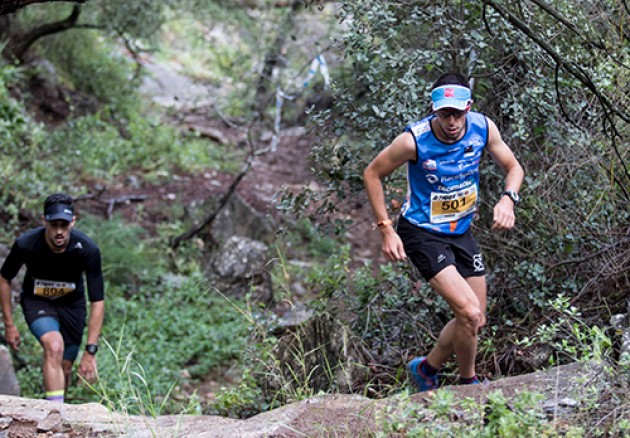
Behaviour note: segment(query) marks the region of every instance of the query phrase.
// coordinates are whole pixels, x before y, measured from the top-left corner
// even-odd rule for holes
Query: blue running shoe
[[[481,382],[476,375],[472,378],[466,379],[460,377],[459,385],[476,385],[481,384]]]
[[[438,378],[437,374],[433,376],[429,376],[423,373],[422,370],[421,363],[425,361],[427,357],[423,356],[421,357],[417,357],[412,360],[407,364],[407,368],[410,375],[412,381],[416,387],[421,392],[433,390],[438,388]]]

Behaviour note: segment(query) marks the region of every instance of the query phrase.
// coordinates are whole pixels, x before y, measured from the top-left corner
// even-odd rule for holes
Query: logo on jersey
[[[477,173],[477,170],[470,170],[457,175],[449,176],[443,176],[440,181],[444,183],[452,181],[465,179]]]
[[[431,184],[434,184],[438,182],[438,177],[435,175],[431,174],[427,174],[426,177],[427,181]]]
[[[423,162],[422,165],[423,168],[428,171],[433,171],[437,170],[437,162],[434,160],[433,160],[430,159]]]
[[[429,123],[425,121],[416,125],[411,127],[410,129],[414,136],[417,137],[426,132],[430,131],[430,127]]]
[[[449,192],[462,189],[467,187],[473,184],[473,181],[469,180],[467,180],[459,184],[451,186],[447,186],[441,185],[437,187],[437,190],[443,192]]]
[[[471,146],[476,147],[484,146],[483,145],[484,143],[482,138],[478,135],[476,135],[472,137],[470,141]]]
[[[472,145],[467,145],[464,150],[464,157],[470,157],[474,155],[474,150]]]

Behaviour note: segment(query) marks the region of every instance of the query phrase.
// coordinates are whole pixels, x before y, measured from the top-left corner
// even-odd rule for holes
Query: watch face
[[[89,344],[87,345],[86,346],[86,352],[92,355],[94,355],[96,354],[98,350],[98,346],[94,344]]]

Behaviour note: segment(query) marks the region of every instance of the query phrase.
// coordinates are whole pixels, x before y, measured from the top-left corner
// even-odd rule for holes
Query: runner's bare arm
[[[388,217],[382,180],[408,161],[416,159],[415,141],[410,133],[402,133],[389,146],[379,153],[375,159],[368,165],[364,172],[364,182],[369,201],[375,216],[377,224],[389,219]],[[382,236],[382,250],[387,260],[392,261],[404,260],[406,256],[401,240],[391,225],[379,226]]]
[[[487,149],[493,159],[502,169],[506,173],[504,190],[520,191],[524,176],[524,171],[510,148],[504,142],[495,123],[488,119],[489,126],[489,135]],[[515,223],[514,202],[507,196],[501,196],[494,208],[494,221],[492,229],[499,230],[507,230],[512,229]]]
[[[104,299],[100,301],[91,302],[90,307],[90,312],[88,324],[87,344],[97,344],[101,331],[104,319],[105,308]],[[79,364],[78,373],[89,382],[93,382],[97,377],[97,367],[96,356],[84,353]]]

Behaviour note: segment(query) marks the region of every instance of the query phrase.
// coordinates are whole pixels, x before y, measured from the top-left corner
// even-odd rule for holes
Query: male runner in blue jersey
[[[411,378],[421,392],[438,388],[437,371],[451,356],[455,355],[462,384],[479,383],[475,370],[478,331],[485,323],[486,297],[485,268],[481,254],[469,228],[478,203],[479,189],[479,164],[484,148],[506,174],[504,189],[494,209],[493,230],[510,230],[515,222],[514,207],[519,201],[518,193],[525,173],[511,150],[503,141],[495,123],[480,113],[471,112],[472,98],[468,82],[461,74],[449,73],[440,77],[433,86],[431,95],[433,114],[419,121],[411,124],[367,166],[364,172],[365,187],[382,237],[382,250],[388,261],[401,261],[408,257],[434,289],[446,300],[455,316],[442,330],[435,346],[426,357],[415,357],[407,366]],[[386,210],[382,179],[404,164],[407,165],[408,192],[395,230]]]
[[[17,238],[0,271],[0,299],[6,340],[13,349],[18,350],[20,343],[20,335],[14,323],[12,314],[10,281],[17,275],[22,265],[26,266],[20,301],[27,324],[44,349],[43,376],[46,399],[63,403],[71,377],[72,365],[78,354],[86,322],[86,297],[83,276],[85,274],[89,299],[91,303],[86,347],[77,372],[88,381],[93,381],[97,375],[96,351],[104,317],[104,289],[99,248],[88,236],[73,228],[76,220],[72,197],[59,193],[51,195],[45,200],[42,227],[34,228]]]

